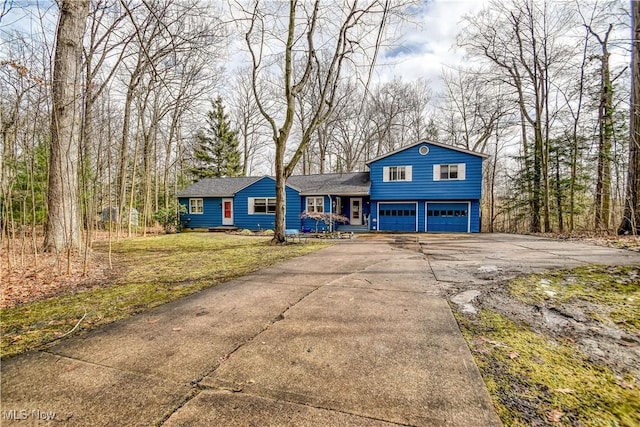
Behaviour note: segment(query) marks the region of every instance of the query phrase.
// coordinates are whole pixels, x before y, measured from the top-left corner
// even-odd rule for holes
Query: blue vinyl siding
[[[336,197],[328,185],[326,189],[318,188],[318,194],[311,194],[307,197],[324,197],[323,212],[338,213],[350,218],[351,200],[356,197],[362,200],[361,209],[363,225],[351,229],[360,230],[439,232],[480,232],[480,202],[482,187],[482,168],[483,156],[458,150],[426,141],[412,145],[369,163],[370,175],[369,195],[352,196],[347,189],[340,193],[342,211],[336,212]],[[234,226],[253,230],[262,229],[273,229],[275,225],[275,214],[249,214],[249,198],[275,198],[275,180],[270,177],[262,177],[243,189],[234,188],[233,206]],[[218,197],[203,197],[203,214],[183,214],[182,221],[186,228],[208,228],[222,225],[222,199]],[[286,228],[316,231],[316,220],[301,219],[300,214],[306,210],[306,196],[299,196],[299,190],[286,186]],[[434,165],[458,165],[464,164],[464,179],[434,179]],[[394,166],[405,166],[404,173],[395,177],[410,179],[402,181],[385,182],[384,170]],[[432,204],[431,209],[445,210],[448,214],[435,218],[427,215],[427,204]],[[327,225],[319,221],[317,231],[326,231]],[[420,147],[429,147],[427,155],[420,155]],[[187,206],[190,198],[180,197],[179,202]],[[454,211],[453,215],[448,215],[449,210]],[[225,193],[216,191],[217,196]],[[464,209],[467,216],[460,214]],[[463,170],[459,167],[459,177]],[[340,223],[335,227],[340,230]]]
[[[388,200],[460,200],[477,199],[481,198],[482,180],[482,158],[478,156],[453,150],[426,143],[414,146],[395,154],[370,163],[371,189],[371,199],[383,201]],[[464,163],[466,167],[466,180],[433,181],[433,173],[434,165]],[[383,171],[385,166],[408,166],[412,166],[412,181],[384,182]],[[427,145],[430,152],[426,155],[419,155],[419,148],[423,145]]]
[[[222,225],[222,198],[202,197],[203,201],[203,214],[189,214],[189,198],[180,198],[179,203],[186,206],[188,212],[180,217],[184,228],[208,228]]]
[[[265,177],[236,193],[234,200],[234,224],[237,228],[255,230],[262,229],[275,229],[275,214],[249,214],[249,198],[275,198],[275,180],[269,177]],[[301,205],[299,193],[295,190],[287,186],[286,189],[286,229],[299,229],[301,225],[300,214],[301,212],[300,207]]]

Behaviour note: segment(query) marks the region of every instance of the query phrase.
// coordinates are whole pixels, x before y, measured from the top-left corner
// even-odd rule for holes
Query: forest
[[[155,0],[81,0],[37,3],[5,2],[0,11],[0,98],[2,239],[6,250],[55,251],[90,247],[94,234],[106,230],[117,236],[139,234],[179,212],[174,194],[202,176],[275,175],[281,192],[289,175],[363,171],[368,160],[424,138],[489,154],[484,171],[483,232],[637,233],[640,164],[632,107],[635,50],[634,3],[597,0],[573,1],[518,0],[488,1],[480,12],[467,14],[457,25],[457,41],[451,49],[464,55],[463,63],[443,66],[439,81],[405,79],[401,74],[380,80],[377,70],[391,59],[389,52],[404,46],[403,29],[420,24],[417,17],[428,12],[431,2],[374,0],[366,2],[222,2]],[[278,213],[285,201],[279,197]]]

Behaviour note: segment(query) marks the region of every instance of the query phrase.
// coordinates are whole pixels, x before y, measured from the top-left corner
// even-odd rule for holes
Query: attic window
[[[427,155],[429,153],[429,149],[428,146],[424,145],[420,147],[419,150],[420,155]]]

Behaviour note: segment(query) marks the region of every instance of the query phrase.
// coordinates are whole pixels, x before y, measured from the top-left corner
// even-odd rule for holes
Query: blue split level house
[[[331,225],[336,231],[358,232],[379,231],[402,232],[480,232],[480,202],[482,187],[482,162],[487,155],[431,141],[421,141],[367,161],[369,172],[292,176],[286,182],[286,228],[310,231],[325,230],[328,226],[310,219],[301,219],[301,212],[335,213],[346,217],[349,223]],[[178,193],[179,202],[187,207],[187,213],[181,217],[183,227],[190,229],[234,227],[253,230],[273,229],[275,225],[275,179],[269,176],[249,177],[207,178],[195,183]]]

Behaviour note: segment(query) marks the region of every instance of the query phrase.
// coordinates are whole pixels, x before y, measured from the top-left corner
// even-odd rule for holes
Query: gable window
[[[383,168],[383,182],[412,181],[412,166],[391,166]]]
[[[191,198],[193,199],[189,199],[189,213],[192,214],[203,214],[203,199],[201,198]]]
[[[458,164],[446,164],[434,165],[433,178],[434,181],[447,180],[466,180],[466,166],[463,162]]]
[[[249,198],[249,214],[274,214],[276,211],[276,198]]]
[[[324,211],[324,197],[307,197],[307,204],[306,211],[309,213],[314,212],[319,213],[323,213]]]

